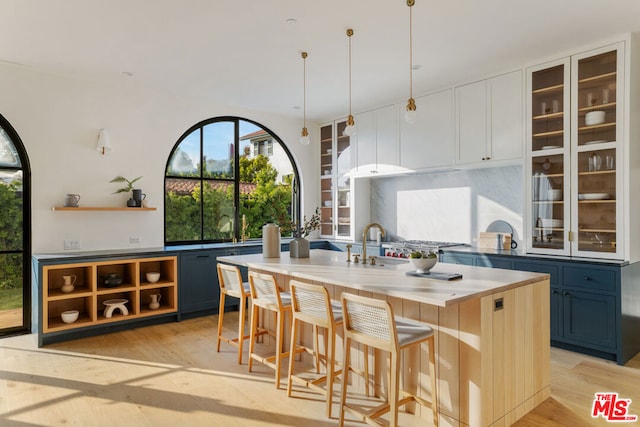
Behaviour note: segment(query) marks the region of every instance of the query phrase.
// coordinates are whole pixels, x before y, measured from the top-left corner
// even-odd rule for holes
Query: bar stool
[[[392,307],[387,301],[375,299],[347,293],[342,293],[341,297],[344,320],[344,334],[343,375],[340,406],[340,427],[344,424],[345,410],[358,417],[359,420],[374,425],[379,425],[376,419],[388,412],[391,413],[390,426],[398,426],[398,407],[413,401],[432,409],[434,425],[438,425],[438,409],[435,372],[434,333],[432,328],[419,322],[394,316]],[[348,376],[350,369],[350,348],[353,341],[390,353],[389,387],[386,401],[372,409],[366,410],[346,403]],[[400,398],[400,351],[412,345],[418,345],[425,341],[428,346],[429,368],[431,380],[431,402],[402,391],[404,397]]]
[[[238,364],[242,363],[243,344],[245,340],[249,338],[249,335],[244,335],[245,325],[245,315],[248,297],[250,296],[250,287],[248,282],[243,282],[241,274],[238,267],[220,263],[217,263],[217,270],[220,289],[220,299],[218,323],[217,336],[217,352],[220,352],[220,344],[222,340],[238,347]],[[238,336],[235,338],[229,338],[222,335],[223,322],[225,306],[225,296],[237,298],[240,300],[239,305]]]
[[[320,374],[321,355],[319,351],[318,338],[319,327],[326,329],[325,342],[326,355],[324,355],[325,369],[325,375],[312,379],[305,378],[300,375],[294,375],[294,357],[290,357],[289,362],[287,396],[291,397],[292,391],[292,383],[294,382],[326,395],[326,408],[327,416],[331,417],[334,378],[342,372],[335,369],[335,341],[337,327],[342,324],[342,309],[339,302],[330,300],[328,291],[324,286],[308,284],[292,279],[289,284],[292,302],[292,325],[290,354],[294,354],[300,351],[305,351],[314,357],[316,370],[316,374]],[[305,346],[296,344],[298,330],[302,323],[313,325],[313,349]],[[326,382],[326,389],[319,385]]]
[[[251,314],[251,327],[248,368],[251,373],[254,359],[275,370],[275,383],[277,389],[280,385],[281,360],[289,356],[289,352],[282,352],[285,319],[285,315],[291,312],[291,295],[287,292],[281,292],[273,275],[249,271],[249,281],[251,292],[252,307]],[[255,341],[260,332],[258,325],[259,308],[274,312],[276,319],[276,347],[274,355],[265,357],[254,352]],[[273,331],[269,331],[269,334],[273,335]]]

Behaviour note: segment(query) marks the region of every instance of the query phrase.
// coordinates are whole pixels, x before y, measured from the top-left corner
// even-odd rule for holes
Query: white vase
[[[304,238],[298,237],[294,237],[290,243],[290,258],[308,258],[309,256],[310,245],[309,241]]]

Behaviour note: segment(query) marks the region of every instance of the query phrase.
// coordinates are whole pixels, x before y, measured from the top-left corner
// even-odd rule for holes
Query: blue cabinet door
[[[180,255],[179,271],[180,281],[179,289],[180,293],[179,302],[181,315],[194,312],[205,311],[209,314],[217,313],[220,294],[216,268],[216,257],[214,251],[198,251],[193,253],[184,253]]]
[[[552,287],[550,291],[550,336],[551,340],[558,340],[562,339],[562,302],[561,291],[557,288]]]
[[[563,319],[563,332],[564,338],[578,344],[587,345],[604,350],[615,350],[616,343],[615,304],[615,296],[564,289],[562,293]]]

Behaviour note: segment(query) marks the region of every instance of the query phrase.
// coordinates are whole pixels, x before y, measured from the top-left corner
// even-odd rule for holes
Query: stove
[[[381,245],[385,250],[385,256],[403,258],[407,258],[412,251],[435,252],[439,252],[441,248],[460,246],[469,246],[464,243],[438,241],[422,240],[407,240],[403,241],[388,242]]]

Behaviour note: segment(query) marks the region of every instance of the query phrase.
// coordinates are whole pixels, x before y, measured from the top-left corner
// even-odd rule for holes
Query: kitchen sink
[[[406,264],[410,261],[409,260],[405,258],[385,257],[377,257],[375,258],[377,266],[378,265],[395,265]]]

